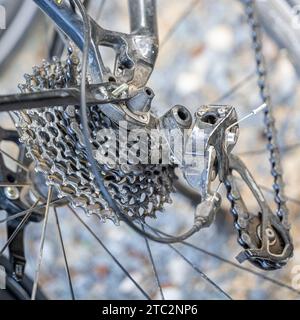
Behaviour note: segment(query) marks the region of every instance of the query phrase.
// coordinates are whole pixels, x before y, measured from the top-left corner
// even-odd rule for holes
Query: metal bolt
[[[231,193],[232,198],[235,200],[239,200],[240,198],[240,196],[238,192],[234,190],[232,190]]]
[[[212,170],[211,175],[211,179],[212,181],[216,179],[217,174],[216,170]]]
[[[218,111],[218,112],[220,116],[224,117],[226,114],[227,109],[224,107],[223,108],[219,108]]]
[[[124,91],[128,90],[129,87],[127,83],[123,83],[112,92],[112,95],[116,97],[120,96]]]
[[[270,239],[275,237],[275,233],[274,232],[271,228],[267,228],[266,231],[266,235],[269,237],[267,238],[271,238]]]
[[[196,115],[199,117],[202,117],[205,112],[203,111],[197,111]]]
[[[241,237],[242,241],[246,243],[247,244],[251,243],[251,239],[249,235],[243,232],[241,235]]]
[[[274,245],[275,244],[277,240],[276,241],[276,236],[274,230],[270,228],[266,228],[266,230],[265,231],[268,238],[270,242],[270,245]]]
[[[146,115],[141,115],[140,118],[141,120],[146,122],[147,120],[148,122],[148,116]]]
[[[15,187],[13,187],[9,186],[11,187],[6,187],[4,190],[4,192],[7,198],[11,200],[16,200],[18,199],[20,195],[19,190]]]
[[[246,222],[248,221],[240,217],[238,220],[238,223],[241,228],[244,229],[246,228],[248,223]]]
[[[231,145],[236,143],[236,134],[232,132],[230,132],[228,131],[226,135],[226,139],[227,145]]]

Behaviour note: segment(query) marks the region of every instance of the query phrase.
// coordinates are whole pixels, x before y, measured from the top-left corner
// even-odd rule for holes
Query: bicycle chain
[[[277,214],[280,218],[287,228],[290,228],[287,221],[288,209],[286,205],[286,199],[284,193],[284,185],[282,177],[282,171],[276,131],[275,122],[272,112],[272,104],[267,84],[267,71],[262,50],[262,44],[259,25],[255,15],[254,0],[245,0],[246,6],[246,11],[249,24],[252,29],[252,40],[255,52],[256,66],[258,78],[258,84],[262,100],[267,106],[264,115],[264,120],[266,132],[266,136],[268,140],[268,147],[270,154],[271,173],[274,178],[273,188],[275,193],[275,201],[277,205]]]
[[[259,24],[256,17],[254,0],[243,0],[248,22],[251,29],[252,37],[252,41],[255,53],[255,59],[258,78],[258,83],[261,99],[266,105],[264,116],[265,131],[268,142],[267,147],[270,153],[271,174],[274,178],[273,188],[275,193],[275,202],[277,205],[276,215],[273,214],[267,204],[262,193],[245,166],[239,158],[229,154],[230,163],[229,168],[229,174],[226,178],[225,184],[227,188],[228,198],[231,203],[231,211],[235,219],[235,226],[239,233],[239,242],[246,250],[236,258],[241,262],[248,259],[257,266],[267,270],[280,268],[285,264],[292,255],[293,249],[289,232],[290,226],[288,222],[288,210],[286,204],[286,199],[284,193],[284,185],[282,177],[282,171],[276,131],[275,122],[272,112],[272,104],[267,83],[267,70],[262,49],[262,43]],[[253,215],[247,212],[247,209],[237,188],[232,173],[233,171],[237,171],[251,190],[260,206],[261,212],[257,215]]]

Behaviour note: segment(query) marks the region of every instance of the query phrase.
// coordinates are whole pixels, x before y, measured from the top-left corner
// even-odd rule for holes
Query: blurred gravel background
[[[228,0],[211,1],[207,0],[191,1],[158,0],[158,18],[161,46],[156,68],[149,83],[155,93],[154,108],[159,115],[176,104],[183,104],[193,112],[201,105],[218,101],[220,97],[255,69],[249,31],[240,1]],[[66,249],[77,299],[142,299],[142,295],[68,209],[60,208],[59,212]],[[300,134],[298,103],[300,94],[298,78],[284,51],[279,51],[276,45],[266,36],[264,52],[271,67],[270,77],[280,142],[282,146],[298,143]],[[176,245],[179,251],[235,299],[296,299],[299,294],[278,286],[217,259],[182,245]],[[144,239],[140,237],[123,225],[116,227],[110,222],[102,224],[92,217],[86,219],[84,213],[79,212],[101,239],[152,298],[160,298]],[[165,297],[172,299],[224,299],[223,295],[219,293],[168,246],[155,243],[150,244]],[[300,199],[300,174],[299,165],[300,147],[282,153],[287,195],[293,199],[289,204],[295,250],[294,257],[284,269],[267,273],[253,268],[248,262],[244,266],[292,286],[293,267],[300,264],[300,221],[299,217]],[[17,83],[22,81],[23,73],[31,73],[31,66],[38,64],[46,56],[48,25],[41,16],[15,56],[1,72],[0,93],[17,92]],[[49,298],[64,299],[70,298],[53,212],[50,212],[40,283]],[[242,124],[239,141],[235,153],[251,152],[242,156],[258,183],[268,188],[272,186],[267,153],[257,154],[251,151],[265,149],[265,142],[263,137],[262,116],[259,115]],[[224,196],[223,207],[213,226],[191,238],[189,242],[234,262],[240,248],[236,241],[237,235],[233,227],[228,202]],[[194,204],[183,195],[177,194],[173,196],[174,203],[163,212],[158,214],[154,225],[173,234],[179,233],[189,226],[193,218]],[[255,77],[251,77],[235,94],[219,102],[235,105],[240,115],[244,115],[260,104]],[[127,0],[111,0],[106,2],[100,20],[102,26],[120,31],[128,31]],[[33,275],[42,225],[31,224],[27,229],[27,273]],[[249,196],[246,201],[252,211],[256,209],[255,204]],[[5,230],[2,225],[0,243],[4,243]],[[1,123],[5,126],[9,125],[6,117],[1,115]],[[272,194],[265,190],[266,199],[272,200]],[[96,10],[92,10],[92,15],[96,16]]]

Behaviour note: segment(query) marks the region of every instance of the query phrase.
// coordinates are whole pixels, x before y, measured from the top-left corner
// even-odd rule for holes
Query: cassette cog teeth
[[[79,107],[75,106],[62,107],[58,106],[53,108],[44,108],[32,110],[24,110],[16,112],[16,125],[22,142],[26,147],[28,156],[34,161],[36,170],[43,173],[48,183],[54,185],[59,197],[67,197],[73,207],[83,208],[88,215],[95,214],[103,220],[109,219],[118,224],[118,218],[103,198],[88,165],[88,161],[82,139],[80,119],[78,115]],[[164,202],[170,202],[170,194],[173,190],[173,182],[175,178],[174,167],[170,165],[117,165],[111,166],[99,164],[99,170],[104,178],[107,187],[113,198],[124,212],[132,219],[150,217],[155,218],[155,210],[162,210]],[[21,92],[32,92],[69,87],[71,85],[80,86],[80,67],[78,58],[70,50],[66,62],[54,57],[52,62],[43,61],[42,65],[33,67],[33,74],[24,74],[25,82],[18,86]],[[99,106],[93,106],[89,108],[92,145],[101,147],[101,141],[96,141],[97,133],[101,129],[113,128],[118,138],[118,127],[109,120],[100,110]],[[156,175],[160,171],[160,180]]]

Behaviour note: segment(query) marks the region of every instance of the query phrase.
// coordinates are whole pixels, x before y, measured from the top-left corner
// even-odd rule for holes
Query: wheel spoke
[[[32,185],[29,183],[12,183],[6,182],[8,183],[0,183],[0,187],[22,187]]]
[[[249,82],[257,76],[257,74],[256,70],[255,70],[251,72],[239,81],[231,88],[226,92],[223,94],[213,102],[211,103],[212,105],[221,103],[222,102],[233,95]],[[276,63],[281,55],[281,50],[271,62],[270,67],[270,72],[276,65]]]
[[[162,40],[160,45],[160,49],[162,49],[166,44],[179,27],[184,21],[193,11],[193,10],[197,5],[201,3],[200,0],[194,0],[180,16],[177,20],[173,25],[166,35]]]
[[[7,218],[0,220],[0,224],[3,223],[10,221],[22,216],[26,215],[32,209],[27,209],[25,210],[20,212],[16,214],[8,216]],[[59,203],[63,200],[61,199],[57,199],[53,201],[49,204],[51,205]],[[37,210],[42,209],[46,207],[46,204],[41,204],[43,205],[36,206],[35,209]]]
[[[114,255],[104,244],[102,241],[93,231],[79,216],[75,210],[70,206],[68,206],[75,216],[81,223],[97,241],[106,252],[114,261],[120,268],[123,271],[127,278],[129,278],[131,281],[136,287],[145,297],[146,299],[151,300],[150,296],[146,293],[144,289],[139,285],[125,268]]]
[[[211,252],[193,244],[186,241],[182,241],[179,243],[185,246],[188,246],[204,254],[212,257],[216,259],[234,267],[240,270],[247,272],[267,281],[272,283],[278,286],[289,290],[298,294],[300,294],[300,291],[295,289],[292,287],[282,282],[264,275],[256,271],[246,267],[242,266],[239,264],[231,261],[215,253]],[[168,234],[148,225],[147,226],[148,228],[161,235],[170,237],[172,236]]]
[[[20,231],[24,226],[32,214],[37,205],[40,200],[41,199],[38,199],[29,210],[27,214],[25,216],[21,221],[17,227],[7,241],[2,248],[0,252],[0,255],[1,257],[6,249],[15,238]]]
[[[156,281],[157,285],[159,289],[162,300],[165,300],[164,294],[162,288],[159,277],[157,270],[152,253],[149,241],[146,237],[144,237],[148,253],[152,266]],[[144,225],[142,223],[142,228],[144,232],[145,230]]]
[[[260,184],[256,184],[259,185],[257,186],[264,190],[268,192],[269,193],[273,193],[274,191],[274,190],[270,188]],[[289,196],[285,196],[287,200],[288,200],[298,205],[300,205],[300,200],[293,198]],[[239,180],[243,181],[243,179],[242,178],[238,176],[233,176]]]
[[[230,300],[233,300],[231,296],[227,293],[218,285],[212,280],[198,267],[184,255],[173,245],[171,244],[166,244],[178,255],[190,266],[207,282],[213,286],[216,290]],[[143,222],[141,220],[141,222],[153,232],[157,235],[159,235],[159,232],[154,229]]]
[[[260,149],[247,151],[243,151],[238,153],[239,156],[254,156],[266,153],[268,150],[265,148]],[[286,153],[287,152],[292,151],[300,147],[300,142],[284,146],[280,148],[280,152],[282,153]]]
[[[219,286],[212,280],[202,271],[192,262],[188,259],[177,249],[172,245],[170,243],[169,246],[174,251],[188,264],[198,273],[199,273],[201,277],[209,283],[220,293],[230,300],[233,300],[231,296],[227,293]]]
[[[54,211],[57,228],[58,232],[63,255],[65,267],[67,275],[70,292],[70,293],[72,300],[75,300],[75,296],[73,288],[71,276],[68,262],[64,244],[61,229],[56,206],[55,208],[54,206]]]
[[[19,161],[10,155],[6,152],[4,150],[0,149],[0,153],[1,153],[17,164],[18,166],[24,170],[24,171],[29,172],[29,169],[25,166]]]
[[[211,103],[212,105],[220,103],[226,99],[230,97],[239,90],[250,81],[255,78],[256,74],[256,71],[253,71],[247,75],[239,81],[230,89],[214,101]]]
[[[222,257],[214,253],[208,251],[192,244],[187,242],[182,242],[183,245],[193,248],[198,251],[215,258],[238,269],[245,271],[254,275],[258,277],[274,284],[282,288],[285,288],[298,294],[300,294],[300,291],[295,289],[292,287],[282,282],[264,275],[256,271],[240,265]]]
[[[46,231],[48,221],[50,205],[50,201],[52,197],[52,186],[50,186],[48,192],[47,201],[45,210],[45,214],[43,226],[40,243],[39,250],[39,254],[36,267],[35,276],[33,287],[32,291],[31,300],[35,300],[36,298],[37,291],[39,278],[41,266],[43,255],[43,250],[45,241]]]
[[[7,112],[11,120],[13,125],[15,125],[15,122],[12,112],[9,111]]]
[[[285,196],[287,200],[288,200],[294,203],[295,204],[300,205],[300,200],[298,200],[289,196]],[[259,187],[264,190],[268,192],[268,193],[272,193],[275,191],[273,190],[272,189],[260,184],[258,184]]]

